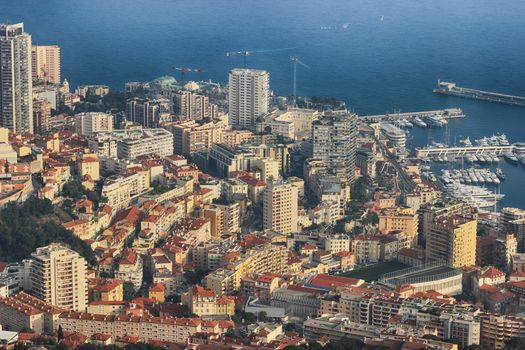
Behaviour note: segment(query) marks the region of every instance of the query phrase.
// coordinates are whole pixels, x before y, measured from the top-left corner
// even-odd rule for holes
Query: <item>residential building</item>
[[[83,98],[85,98],[90,96],[94,96],[102,98],[108,94],[109,94],[109,87],[106,85],[81,85],[76,88],[75,93],[77,95]]]
[[[119,279],[125,282],[132,282],[136,290],[140,289],[143,279],[143,258],[132,249],[127,249],[122,252],[120,259],[118,269],[115,273],[115,278]]]
[[[52,113],[52,107],[50,103],[46,100],[35,99],[33,102],[33,120],[34,132],[41,135],[47,133],[50,129],[50,120]]]
[[[32,84],[31,45],[31,36],[25,32],[23,23],[15,24],[0,24],[0,125],[16,133],[33,133],[33,107]]]
[[[56,243],[51,244],[51,245],[39,248],[31,255],[32,261],[30,268],[30,277],[31,293],[45,302],[58,307],[66,308],[71,310],[82,311],[86,309],[88,298],[87,267],[86,260],[76,252],[66,246]]]
[[[223,295],[218,297],[213,290],[205,288],[195,284],[182,298],[183,304],[187,305],[191,313],[193,313],[201,317],[206,316],[217,316],[221,315],[226,316],[231,316],[235,314],[235,305],[233,297]]]
[[[218,295],[229,294],[240,289],[242,277],[255,273],[259,274],[268,273],[285,274],[288,270],[288,250],[285,246],[277,244],[264,244],[253,248],[249,250],[244,254],[235,254],[237,257],[227,264],[226,267],[217,269],[206,276],[204,280],[207,288],[211,289]]]
[[[267,113],[268,111],[270,99],[269,74],[267,71],[250,69],[232,69],[229,74],[229,122],[232,126],[250,129],[255,127],[255,123],[257,118]]]
[[[81,155],[77,161],[78,173],[83,180],[87,175],[93,181],[98,181],[100,178],[100,164],[97,155],[93,154],[86,153]]]
[[[170,97],[171,105],[171,110],[173,114],[177,115],[179,120],[199,120],[205,118],[216,118],[218,115],[218,106],[209,102],[209,98],[207,96],[190,91],[176,91],[171,93]]]
[[[312,157],[323,161],[326,168],[330,173],[338,175],[348,183],[353,182],[355,175],[355,166],[357,131],[357,117],[354,113],[343,113],[333,114],[324,116],[314,122],[312,128],[312,142],[313,150]]]
[[[461,267],[475,265],[476,261],[476,247],[477,219],[456,215],[444,216],[434,219],[433,223],[430,227],[427,238],[426,247],[426,257],[427,261],[443,261],[451,267]]]
[[[32,329],[37,334],[44,334],[42,333],[52,334],[56,332],[58,328],[58,320],[61,313],[66,310],[52,305],[24,292],[20,292],[5,298],[0,298],[0,324],[12,331],[18,332],[24,329]]]
[[[165,100],[152,100],[135,98],[126,102],[126,116],[128,120],[141,125],[146,128],[154,128],[159,126],[162,114],[169,113],[169,101]]]
[[[121,176],[112,176],[105,179],[102,190],[102,196],[107,198],[108,200],[107,204],[116,210],[124,208],[130,204],[132,200],[145,191],[150,188],[150,183],[149,172],[145,170],[138,171],[124,174]]]
[[[75,126],[76,132],[87,136],[91,136],[95,133],[100,132],[112,132],[113,130],[114,119],[112,115],[100,112],[88,112],[84,113],[80,113],[75,115]]]
[[[116,339],[120,338],[146,342],[155,340],[156,341],[185,343],[191,335],[198,333],[203,331],[202,326],[203,321],[198,318],[181,318],[125,315],[116,316],[112,315],[104,316],[70,311],[60,314],[59,323],[64,332],[77,332],[89,337],[95,334],[110,334]],[[225,322],[229,325],[224,329],[217,327],[214,331],[218,333],[226,332],[227,328],[231,326],[231,322]]]
[[[175,124],[173,123],[162,126],[171,132],[172,132],[174,140],[174,153],[190,157],[198,152],[207,150],[211,148],[213,144],[221,142],[223,132],[228,127],[227,120],[213,120],[208,123],[203,124],[199,124],[193,120]]]
[[[417,212],[411,208],[395,208],[389,209],[382,210],[379,214],[379,223],[378,228],[380,231],[384,230],[389,232],[392,231],[401,231],[405,233],[409,239],[411,247],[416,247],[418,242],[418,230],[419,218]]]
[[[46,46],[32,46],[31,50],[32,68],[32,76],[34,80],[43,81],[52,84],[61,84],[61,61],[60,48],[56,45],[48,45]]]
[[[265,189],[263,193],[263,229],[270,229],[285,234],[290,234],[298,231],[297,223],[298,211],[298,188],[289,183],[283,182],[278,182],[270,183]]]

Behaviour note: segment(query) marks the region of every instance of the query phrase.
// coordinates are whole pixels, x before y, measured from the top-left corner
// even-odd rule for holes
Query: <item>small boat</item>
[[[426,128],[428,125],[419,117],[415,117],[412,121],[413,124],[420,127]]]
[[[426,120],[427,125],[433,127],[442,127],[446,124],[442,121],[444,121],[444,119],[436,115],[429,115],[431,116],[427,116],[425,120]]]
[[[512,164],[517,164],[518,162],[518,158],[513,153],[509,152],[510,153],[505,153],[504,156],[507,161]]]
[[[497,177],[501,180],[504,180],[505,179],[505,175],[502,169],[501,168],[497,168],[495,173]]]

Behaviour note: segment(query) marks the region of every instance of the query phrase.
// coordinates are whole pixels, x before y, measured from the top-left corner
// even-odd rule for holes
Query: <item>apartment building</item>
[[[287,272],[288,268],[288,249],[284,246],[273,244],[266,244],[250,249],[244,254],[238,254],[238,257],[227,264],[224,268],[220,268],[209,274],[205,278],[205,286],[209,289],[213,290],[217,295],[229,294],[240,289],[241,281],[242,277],[255,273],[259,274],[270,273],[283,274]]]
[[[476,247],[477,219],[468,218],[463,216],[453,215],[439,217],[435,219],[429,229],[426,245],[426,257],[427,261],[442,261],[454,268],[475,265],[476,261]]]
[[[127,249],[122,252],[119,262],[118,270],[115,273],[115,278],[119,279],[125,282],[127,281],[132,282],[136,290],[140,289],[143,279],[143,258],[132,249]]]
[[[298,211],[298,188],[289,183],[283,182],[278,182],[270,183],[265,189],[263,193],[263,228],[274,230],[283,234],[290,234],[298,231],[297,223]]]
[[[66,246],[56,243],[51,244],[51,245],[39,248],[31,256],[32,262],[30,268],[30,277],[31,293],[45,302],[55,306],[72,310],[81,311],[85,310],[88,302],[87,265],[86,260],[76,252]]]
[[[195,284],[182,298],[183,304],[187,305],[191,312],[201,317],[206,316],[232,316],[235,312],[235,305],[233,297],[223,295],[218,297],[213,290],[205,288]]]
[[[230,70],[228,87],[229,89],[229,122],[232,126],[249,129],[254,128],[256,119],[268,112],[270,99],[269,74],[267,71],[250,69],[238,69]]]
[[[91,136],[95,133],[100,132],[113,132],[114,119],[113,115],[100,112],[87,112],[85,113],[80,113],[75,115],[75,128],[76,132],[87,136]]]
[[[66,310],[52,305],[24,292],[20,292],[5,298],[0,298],[0,324],[12,331],[19,331],[23,329],[32,329],[38,334],[46,333],[50,334],[55,332],[58,328],[58,319],[61,313]]]
[[[312,156],[313,158],[322,160],[328,171],[341,177],[345,182],[349,183],[353,182],[355,175],[355,166],[357,131],[357,115],[350,113],[339,113],[321,117],[313,123],[312,130]]]
[[[205,118],[216,118],[218,115],[218,106],[209,102],[209,98],[204,95],[190,91],[175,91],[170,94],[171,108],[172,113],[178,116],[179,120],[199,120]]]
[[[405,233],[409,239],[411,247],[416,247],[418,242],[418,230],[419,218],[417,213],[414,209],[406,207],[407,208],[401,208],[391,208],[382,210],[379,214],[379,224],[378,228],[380,231],[384,230],[389,232],[392,231],[401,231]]]
[[[32,75],[33,79],[46,82],[52,84],[61,84],[61,62],[60,47],[55,45],[38,46],[34,45],[31,47]]]
[[[18,134],[27,133],[33,133],[33,110],[31,48],[32,44],[30,35],[24,31],[24,26],[22,22],[15,24],[0,24],[0,125]]]
[[[60,314],[59,323],[64,332],[77,332],[89,337],[95,334],[111,334],[114,338],[123,337],[136,337],[139,341],[146,342],[155,340],[160,341],[185,343],[189,337],[196,333],[203,331],[202,324],[202,320],[198,318],[182,318],[123,315],[118,316],[110,315],[106,316],[86,313],[80,313],[72,311]]]
[[[150,183],[149,172],[146,170],[141,170],[139,171],[127,173],[121,176],[112,176],[105,179],[102,190],[102,196],[107,198],[107,204],[115,210],[123,209],[129,205],[133,199],[150,188]]]

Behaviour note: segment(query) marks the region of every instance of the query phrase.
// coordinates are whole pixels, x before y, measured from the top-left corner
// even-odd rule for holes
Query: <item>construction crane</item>
[[[185,74],[192,72],[201,73],[206,71],[203,69],[197,68],[179,67],[174,67],[172,68],[180,72],[181,76],[181,82],[185,80],[184,79]]]
[[[297,79],[296,81],[297,75],[297,64],[298,64],[308,69],[310,69],[310,67],[303,62],[298,58],[295,56],[290,56],[290,61],[292,62],[293,66],[293,95],[294,103],[296,102],[297,92]]]
[[[226,56],[243,56],[243,60],[244,68],[248,67],[247,66],[247,57],[253,55],[253,54],[266,53],[277,52],[289,50],[294,49],[292,48],[279,48],[281,49],[261,50],[241,51],[236,51],[228,52],[227,51]]]

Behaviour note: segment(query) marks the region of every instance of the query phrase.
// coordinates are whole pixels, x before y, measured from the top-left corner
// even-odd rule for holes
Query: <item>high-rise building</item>
[[[426,241],[429,234],[430,227],[432,224],[435,218],[442,216],[459,215],[461,216],[476,217],[476,209],[464,202],[460,200],[445,198],[443,198],[437,201],[423,204],[418,210],[419,216],[419,232],[422,242]]]
[[[242,128],[247,128],[251,129],[255,127],[255,122],[258,117],[263,115],[268,112],[270,98],[269,79],[269,73],[263,70],[245,69],[232,69],[229,74],[229,121],[231,125]]]
[[[171,105],[173,114],[177,115],[179,120],[199,120],[205,118],[214,118],[218,116],[218,109],[217,105],[210,103],[207,96],[189,91],[175,91],[170,94]]]
[[[31,36],[27,33],[25,33],[23,23],[16,24],[0,24],[0,121],[1,125],[17,133],[33,132],[32,68],[31,61]]]
[[[152,100],[135,98],[126,102],[126,116],[128,120],[139,124],[145,127],[157,127],[161,120],[161,114],[169,112],[170,109],[168,100]]]
[[[55,45],[50,45],[48,46],[32,46],[31,52],[32,66],[32,75],[33,79],[53,84],[61,84],[61,71],[60,48]]]
[[[87,305],[88,299],[87,266],[86,260],[76,252],[67,247],[57,243],[51,245],[39,248],[32,255],[32,260],[30,268],[30,279],[31,291],[33,295],[46,302],[56,306],[78,311],[85,311]]]
[[[456,215],[449,216],[443,216],[435,218],[429,229],[426,244],[426,255],[427,261],[441,261],[453,268],[476,265],[476,241],[477,219]]]
[[[283,234],[288,234],[297,232],[298,228],[297,224],[298,210],[298,188],[292,185],[292,184],[280,181],[281,182],[274,182],[267,186],[263,193],[263,228],[274,230]]]
[[[313,122],[312,133],[312,155],[314,159],[322,159],[329,173],[338,175],[348,183],[353,182],[355,175],[356,142],[357,138],[357,115],[348,112],[326,115]]]
[[[100,112],[87,112],[85,113],[80,113],[75,116],[75,124],[76,132],[85,135],[90,136],[94,133],[99,132],[113,132],[113,115],[108,114]]]

